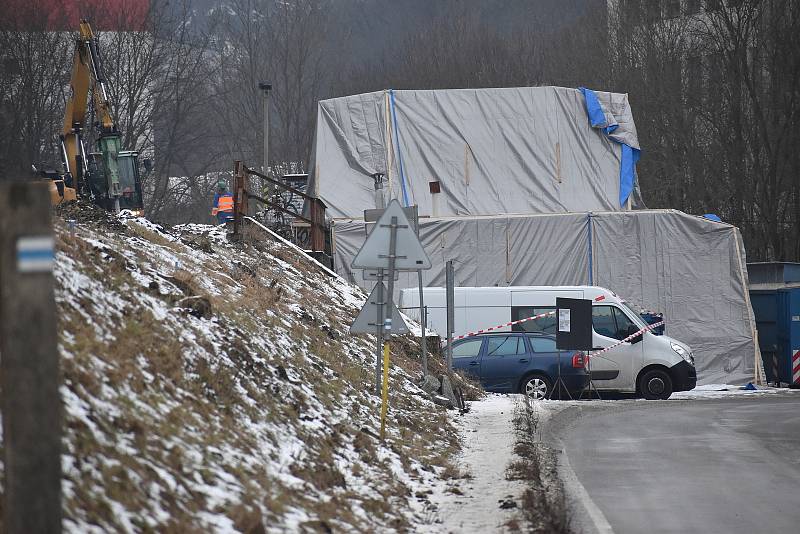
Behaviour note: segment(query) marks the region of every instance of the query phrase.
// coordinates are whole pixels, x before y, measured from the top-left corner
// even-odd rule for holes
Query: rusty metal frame
[[[234,161],[234,235],[238,237],[242,218],[247,215],[247,200],[252,199],[271,208],[303,221],[311,225],[311,249],[315,252],[326,252],[325,248],[326,240],[325,235],[328,229],[325,223],[325,213],[326,207],[323,201],[275,179],[247,167],[240,161]],[[247,191],[246,182],[246,176],[254,176],[282,190],[298,195],[305,200],[309,210],[309,217],[284,207]]]

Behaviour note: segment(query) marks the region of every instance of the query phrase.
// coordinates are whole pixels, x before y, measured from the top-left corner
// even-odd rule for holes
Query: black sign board
[[[556,347],[560,350],[579,350],[590,351],[592,347],[592,301],[586,299],[558,298],[556,300],[556,318],[557,322]]]

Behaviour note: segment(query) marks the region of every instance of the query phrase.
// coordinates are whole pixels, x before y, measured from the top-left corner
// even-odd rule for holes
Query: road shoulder
[[[525,484],[517,480],[507,480],[506,469],[516,458],[514,452],[515,436],[513,424],[514,414],[521,400],[521,395],[503,395],[489,394],[485,399],[468,403],[471,409],[458,422],[463,441],[463,449],[455,464],[464,478],[456,479],[444,490],[431,495],[431,501],[437,506],[441,532],[503,532],[508,530],[508,524],[518,520],[520,498],[525,488]]]

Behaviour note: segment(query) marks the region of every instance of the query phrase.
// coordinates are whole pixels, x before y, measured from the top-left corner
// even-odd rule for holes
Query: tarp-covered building
[[[383,175],[385,198],[398,198],[405,205],[417,205],[421,216],[491,215],[503,213],[545,213],[587,211],[605,211],[642,207],[633,165],[640,146],[627,95],[556,87],[527,87],[519,88],[383,91],[319,101],[309,189],[327,204],[330,217],[360,217],[365,209],[375,208],[375,174]],[[438,182],[439,193],[431,193],[430,182]]]
[[[695,353],[700,383],[742,382],[752,379],[756,355],[754,320],[747,290],[746,256],[737,227],[672,210],[637,210],[629,212],[581,213],[471,217],[419,218],[420,237],[434,266],[422,274],[425,286],[445,286],[445,261],[455,259],[456,285],[470,287],[548,285],[597,285],[613,290],[635,306],[664,313],[668,334],[689,344]],[[335,252],[334,263],[338,273],[366,287],[374,282],[364,282],[360,271],[351,272],[349,265],[366,237],[364,220],[335,220],[334,229]],[[417,272],[401,273],[396,285],[397,289],[417,287]]]
[[[309,189],[326,203],[333,223],[334,269],[354,282],[367,286],[359,272],[350,273],[350,264],[365,238],[363,212],[395,197],[405,206],[418,205],[420,236],[434,266],[422,274],[426,286],[443,286],[446,260],[455,260],[457,286],[599,285],[613,290],[638,307],[664,313],[669,334],[690,344],[695,352],[700,382],[743,382],[752,378],[758,349],[748,291],[745,253],[738,228],[671,210],[646,210],[641,202],[635,172],[640,147],[627,95],[556,87],[414,91],[384,91],[320,101]],[[417,273],[401,273],[397,288],[417,287]]]

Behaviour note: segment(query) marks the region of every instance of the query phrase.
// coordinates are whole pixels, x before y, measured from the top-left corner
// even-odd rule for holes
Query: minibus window
[[[621,340],[628,336],[629,328],[633,325],[638,330],[640,327],[633,322],[622,310],[614,306],[602,305],[592,307],[592,319],[594,331],[598,334],[603,336]]]
[[[553,315],[534,320],[521,323],[512,326],[512,331],[519,332],[539,332],[555,334],[557,321],[555,315]],[[514,321],[541,314],[555,311],[554,307],[539,307],[516,306],[512,307],[512,321]]]
[[[628,318],[638,325],[639,328],[643,328],[647,325],[638,313],[633,310],[627,303],[621,301],[620,305],[627,311]]]
[[[617,308],[613,308],[617,326],[617,332],[614,337],[621,340],[626,338],[628,335],[630,327],[633,326],[636,330],[640,329],[627,316],[623,311]]]
[[[592,306],[592,317],[593,329],[598,334],[607,337],[616,338],[617,329],[616,324],[611,306],[604,305],[602,306]]]

